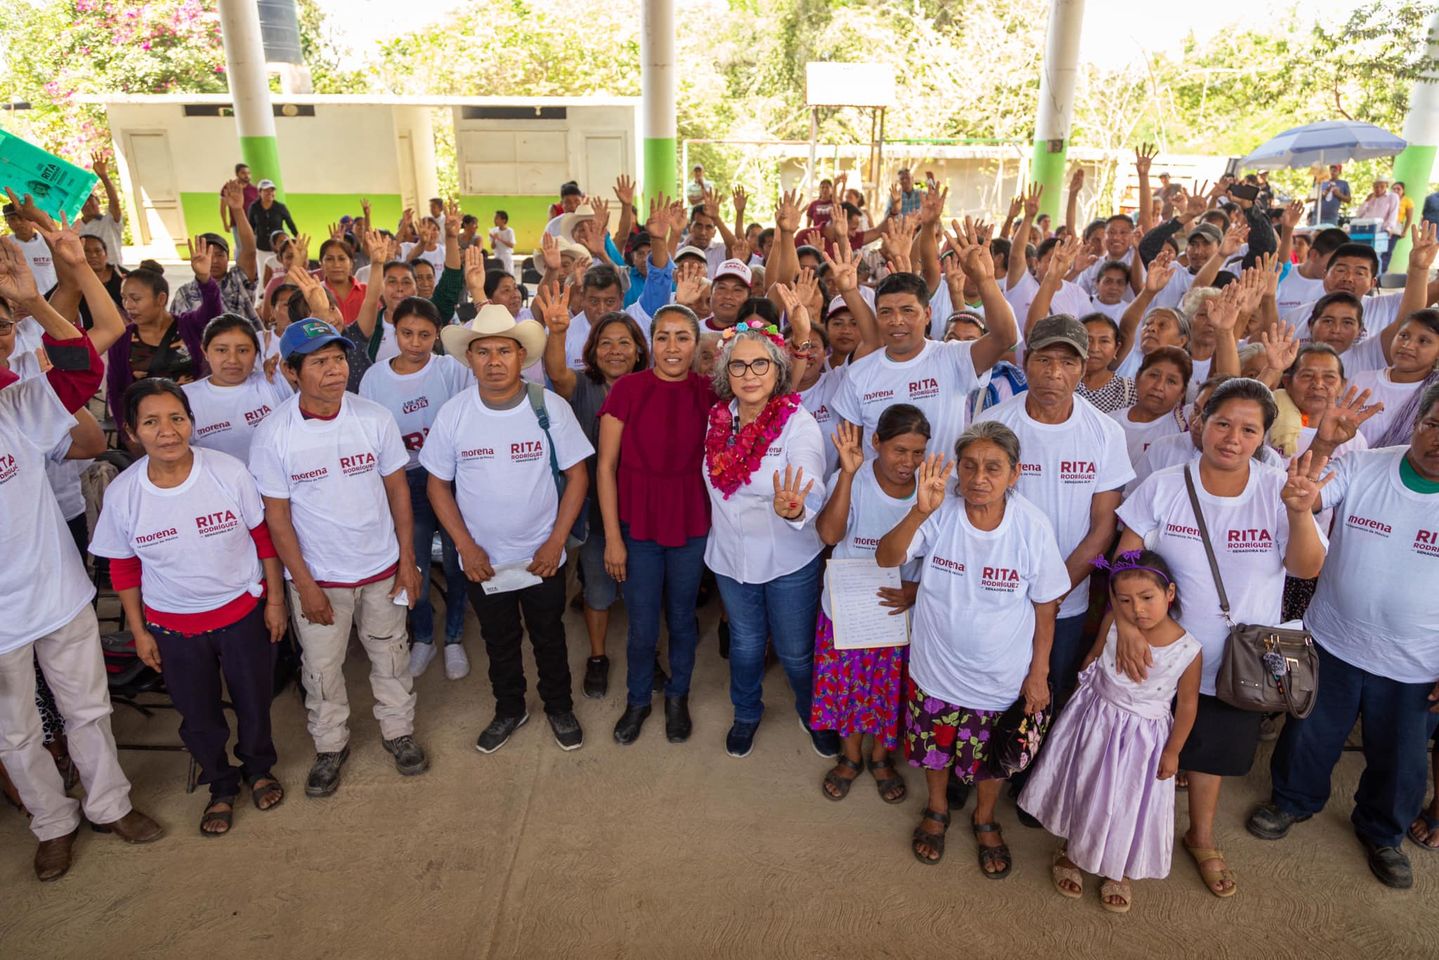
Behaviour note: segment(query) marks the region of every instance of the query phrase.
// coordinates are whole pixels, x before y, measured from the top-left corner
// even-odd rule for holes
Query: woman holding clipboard
[[[891,804],[903,802],[908,792],[889,754],[899,746],[899,707],[907,650],[902,644],[853,648],[851,640],[838,647],[831,600],[831,574],[827,570],[815,635],[814,691],[810,726],[817,730],[834,730],[842,739],[842,752],[834,767],[824,775],[821,787],[828,800],[842,801],[865,768],[861,753],[865,734],[875,738],[868,764],[882,799]],[[866,463],[859,428],[842,422],[831,438],[838,452],[839,468],[830,482],[825,505],[817,519],[817,529],[823,543],[835,547],[830,561],[873,560],[878,540],[897,525],[914,504],[917,469],[923,463],[932,428],[922,412],[910,404],[895,404],[881,413],[872,442],[878,454]],[[898,617],[912,606],[918,587],[918,560],[903,566],[901,588],[880,587],[876,603]]]

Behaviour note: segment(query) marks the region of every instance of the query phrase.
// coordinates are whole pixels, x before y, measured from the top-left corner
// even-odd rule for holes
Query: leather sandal
[[[202,836],[209,837],[217,837],[226,835],[230,830],[233,824],[234,804],[236,797],[213,797],[205,808],[200,821],[199,830]],[[223,824],[224,828],[220,830],[207,830],[206,825]],[[216,808],[221,804],[229,806],[228,810],[220,810]]]
[[[1068,865],[1063,865],[1060,861],[1067,861],[1067,848],[1062,846],[1054,853],[1051,870],[1051,878],[1056,890],[1061,896],[1071,899],[1079,899],[1083,893],[1083,874],[1072,862]],[[1064,886],[1066,882],[1074,884],[1076,889],[1069,889]]]
[[[881,760],[868,759],[867,764],[868,769],[874,777],[880,798],[887,804],[895,804],[902,803],[907,797],[907,789],[905,783],[894,764],[892,757],[886,757]],[[887,777],[881,777],[877,771],[889,770],[891,775]],[[898,791],[891,796],[891,791]]]
[[[1099,891],[1101,907],[1108,912],[1119,914],[1127,913],[1130,909],[1132,900],[1132,888],[1130,882],[1127,878],[1120,881],[1105,879],[1101,883]],[[1121,899],[1120,903],[1109,903],[1109,897],[1115,897]]]
[[[822,782],[822,791],[825,797],[832,801],[840,801],[846,798],[859,774],[863,772],[863,765],[841,755],[836,761],[836,767],[826,773]],[[856,776],[848,778],[844,777],[837,772],[840,767],[852,771]]]
[[[1237,881],[1234,874],[1227,866],[1225,855],[1218,848],[1207,848],[1192,846],[1186,838],[1182,844],[1194,861],[1207,889],[1216,897],[1227,898],[1237,893]],[[1229,881],[1231,886],[1224,890],[1216,889],[1214,884]],[[1219,862],[1226,863],[1224,867],[1214,866]]]
[[[265,812],[275,809],[283,802],[285,795],[283,787],[275,778],[269,776],[256,779],[251,785],[252,802],[258,811]]]
[[[926,865],[937,865],[943,857],[945,846],[945,834],[950,824],[951,817],[947,812],[941,813],[926,808],[923,812],[921,824],[915,828],[912,837],[912,853],[919,862]],[[939,823],[945,828],[940,833],[929,833],[922,828],[924,819]],[[932,859],[921,852],[921,845],[929,847],[936,853]]]
[[[1007,877],[1012,869],[1012,858],[1007,844],[1001,842],[999,845],[991,847],[978,845],[978,856],[981,873],[988,879],[998,880]],[[980,834],[993,833],[1001,833],[1001,826],[996,822],[988,823],[972,823],[972,829],[977,841]],[[992,863],[1000,866],[999,870],[991,871],[986,868]]]

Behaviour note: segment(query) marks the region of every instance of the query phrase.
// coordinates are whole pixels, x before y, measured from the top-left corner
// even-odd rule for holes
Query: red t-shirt
[[[833,220],[833,215],[836,204],[834,200],[821,200],[817,199],[809,204],[807,208],[807,218],[811,226],[821,227]]]
[[[617,473],[619,512],[632,537],[670,547],[683,547],[688,539],[706,535],[710,528],[709,501],[703,482],[704,441],[709,410],[718,400],[708,380],[693,372],[684,381],[664,381],[648,370],[621,377],[612,387],[599,415],[611,415],[624,423]]]

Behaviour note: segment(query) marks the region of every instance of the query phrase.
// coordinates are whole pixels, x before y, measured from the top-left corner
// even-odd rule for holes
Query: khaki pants
[[[32,658],[36,656],[65,721],[68,747],[85,789],[84,814],[92,823],[110,823],[130,813],[130,784],[119,765],[110,720],[112,710],[96,617],[88,606],[74,620],[30,644],[0,656],[0,760],[32,817],[30,829],[41,842],[67,835],[79,826],[81,803],[65,794],[64,784],[52,757],[44,748],[41,720],[35,705],[35,672]]]
[[[319,752],[339,752],[349,741],[348,719],[350,712],[343,670],[352,620],[357,623],[359,637],[371,661],[370,681],[375,702],[374,713],[385,740],[412,734],[416,700],[409,670],[405,606],[395,605],[388,595],[395,584],[393,577],[356,588],[323,588],[333,611],[332,625],[313,624],[303,618],[298,590],[289,585],[291,607],[302,652],[302,669],[308,714],[308,730]]]

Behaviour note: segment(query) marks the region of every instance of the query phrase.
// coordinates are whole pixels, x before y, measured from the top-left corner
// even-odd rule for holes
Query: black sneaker
[[[1265,803],[1257,807],[1246,821],[1246,829],[1253,835],[1264,840],[1278,840],[1284,838],[1294,824],[1310,819],[1310,815],[1296,816],[1279,809],[1271,803]]]
[[[752,750],[755,734],[759,724],[735,720],[728,733],[726,740],[726,751],[730,757],[743,758],[748,756]]]
[[[410,734],[392,739],[382,741],[384,748],[394,757],[397,770],[403,775],[412,776],[425,772],[429,766],[429,762],[424,752]]]
[[[338,789],[341,768],[349,756],[348,744],[340,752],[318,752],[306,781],[305,791],[307,796],[318,798],[332,795]]]
[[[585,673],[582,687],[584,695],[589,698],[599,699],[607,696],[610,663],[609,658],[604,655],[587,658]]]
[[[1368,865],[1376,878],[1385,885],[1397,889],[1410,889],[1413,884],[1412,866],[1407,856],[1397,847],[1374,844],[1362,837],[1357,837],[1366,850]]]
[[[840,749],[839,737],[834,730],[813,730],[801,718],[800,722],[802,727],[810,737],[813,749],[820,758],[827,759],[833,759],[838,757]]]
[[[649,704],[639,706],[628,705],[614,727],[613,735],[615,740],[622,745],[630,745],[637,739],[641,731],[645,720],[650,716],[652,709]]]
[[[517,717],[501,717],[497,715],[479,736],[476,743],[477,751],[484,753],[493,753],[507,743],[513,733],[527,722],[529,714],[525,713]]]
[[[658,655],[656,655],[653,672],[652,689],[654,692],[663,693],[667,684],[668,676],[661,666]]]
[[[665,723],[667,740],[672,743],[681,743],[688,740],[692,731],[692,723],[688,708],[688,694],[678,697],[665,699]]]
[[[556,742],[562,749],[569,751],[577,749],[583,745],[583,733],[578,720],[572,711],[568,711],[560,714],[547,714],[547,718],[552,729]]]

